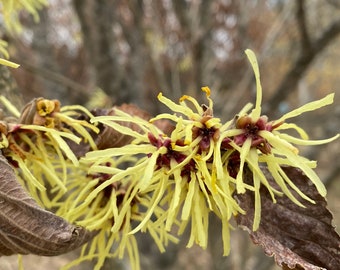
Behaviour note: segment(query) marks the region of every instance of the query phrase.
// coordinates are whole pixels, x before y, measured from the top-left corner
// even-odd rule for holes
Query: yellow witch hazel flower
[[[79,111],[93,117],[86,109],[79,106],[67,107],[69,106],[61,107],[59,101],[40,98],[34,100],[25,107],[21,113],[5,98],[1,96],[0,100],[16,118],[16,120],[6,121],[6,119],[0,122],[0,130],[2,139],[0,146],[2,153],[14,167],[17,167],[18,178],[36,200],[43,206],[49,208],[52,206],[50,196],[48,196],[46,187],[53,191],[53,190],[66,192],[66,183],[68,171],[70,166],[77,167],[79,163],[78,159],[69,146],[71,142],[78,144],[82,141],[87,141],[95,150],[95,144],[92,138],[89,134],[88,129],[98,133],[97,128],[85,121],[75,119]]]
[[[234,186],[225,167],[223,165],[227,156],[221,154],[222,143],[226,133],[231,125],[232,121],[222,124],[219,118],[213,117],[213,103],[210,97],[210,89],[204,86],[201,91],[205,92],[208,100],[208,106],[204,105],[200,106],[194,98],[189,96],[183,96],[177,104],[166,98],[161,94],[158,95],[159,100],[171,109],[175,114],[162,114],[151,120],[168,119],[176,123],[176,127],[172,132],[170,137],[171,147],[168,152],[166,160],[170,160],[170,169],[167,174],[173,173],[172,189],[175,192],[169,192],[163,200],[168,202],[168,214],[165,228],[169,231],[177,214],[181,216],[180,234],[191,219],[191,235],[188,246],[189,247],[196,243],[202,247],[206,248],[208,236],[208,220],[209,212],[213,212],[222,220],[222,235],[225,255],[229,254],[229,221],[232,216],[244,212],[237,204],[233,198]]]
[[[320,141],[308,140],[307,134],[295,124],[286,123],[287,119],[297,116],[304,112],[314,110],[333,102],[333,95],[329,95],[323,99],[305,105],[284,115],[276,121],[269,121],[266,116],[261,115],[262,92],[259,71],[255,55],[248,49],[246,53],[252,65],[256,77],[257,97],[254,109],[247,113],[253,105],[246,105],[237,117],[225,123],[213,115],[213,102],[210,97],[210,88],[202,87],[209,104],[200,106],[193,97],[184,95],[177,104],[160,93],[157,98],[173,112],[161,114],[148,121],[116,109],[114,115],[93,117],[90,122],[113,128],[122,134],[133,138],[131,143],[121,147],[91,151],[80,162],[89,168],[86,182],[76,177],[70,185],[79,191],[65,204],[71,220],[92,229],[101,231],[94,246],[89,247],[80,260],[98,257],[97,269],[100,268],[106,256],[123,256],[125,248],[133,262],[134,270],[139,268],[137,246],[133,235],[138,232],[148,232],[154,239],[160,250],[164,251],[168,241],[177,241],[171,234],[176,226],[180,235],[190,223],[190,236],[188,247],[197,244],[206,249],[208,238],[209,215],[212,211],[222,221],[222,236],[225,256],[229,253],[229,222],[232,216],[245,213],[233,198],[233,193],[242,193],[248,190],[255,193],[255,215],[253,225],[253,231],[259,227],[261,213],[260,196],[260,186],[265,185],[275,203],[275,195],[285,195],[298,205],[303,206],[290,190],[295,190],[297,194],[309,202],[314,202],[300,191],[291,179],[287,177],[282,167],[287,165],[299,168],[309,177],[323,197],[326,193],[325,187],[313,170],[316,163],[298,155],[298,149],[293,145],[312,145],[331,142],[340,136]],[[173,123],[173,130],[167,135],[155,125],[158,120],[167,120]],[[264,164],[280,189],[278,190],[271,186],[261,168]],[[245,183],[243,179],[243,172],[247,165],[253,174],[253,184]],[[297,130],[301,138],[296,138],[284,133],[287,128]],[[115,252],[110,253],[110,247],[115,242],[118,246]],[[140,133],[131,128],[132,124],[138,125]]]
[[[253,174],[253,180],[255,196],[255,216],[253,226],[253,231],[259,227],[261,211],[259,185],[265,185],[275,201],[274,194],[279,192],[270,186],[259,165],[264,163],[283,193],[287,196],[295,203],[304,207],[294,196],[288,188],[288,186],[295,191],[303,198],[313,203],[315,202],[309,198],[298,189],[291,179],[290,180],[280,166],[287,165],[298,168],[314,183],[320,195],[325,196],[326,192],[325,186],[313,170],[315,163],[303,157],[298,155],[298,149],[293,145],[314,145],[328,143],[338,138],[339,134],[331,138],[323,140],[308,140],[308,136],[303,129],[292,123],[285,123],[287,119],[292,118],[306,112],[314,110],[333,103],[334,94],[331,94],[320,100],[309,103],[284,115],[280,118],[270,122],[266,116],[261,115],[261,111],[262,89],[260,81],[260,74],[255,54],[250,50],[245,50],[254,71],[257,89],[257,97],[255,107],[249,114],[243,112],[238,115],[235,126],[230,132],[235,134],[225,142],[234,150],[236,154],[235,158],[239,164],[239,168],[236,177],[236,191],[241,194],[248,188],[243,181],[243,169],[246,163]],[[281,132],[288,129],[293,129],[299,133],[300,139]]]
[[[115,115],[94,117],[91,122],[103,124],[114,129],[125,135],[129,135],[134,138],[131,144],[118,148],[108,149],[89,152],[82,161],[92,164],[88,174],[103,173],[111,175],[95,187],[79,207],[82,208],[91,207],[92,202],[109,188],[125,182],[126,186],[133,187],[134,192],[133,196],[138,198],[137,202],[139,222],[129,233],[129,236],[139,231],[147,231],[152,235],[161,251],[164,251],[163,245],[168,243],[167,233],[172,231],[174,224],[177,228],[180,235],[191,222],[191,235],[189,240],[188,247],[196,243],[205,249],[208,242],[208,235],[209,213],[213,212],[221,218],[223,230],[224,253],[229,254],[229,219],[238,213],[244,213],[232,196],[234,189],[233,184],[229,180],[227,169],[223,165],[220,134],[227,131],[232,122],[222,125],[218,118],[214,118],[212,113],[213,107],[209,88],[205,87],[201,89],[206,93],[209,102],[209,106],[199,106],[196,100],[188,96],[183,96],[178,105],[160,94],[158,99],[179,115],[173,114],[161,114],[149,122],[115,109]],[[152,123],[160,119],[169,119],[177,124],[168,137]],[[118,214],[113,219],[111,233],[121,231],[121,220],[125,220],[126,211],[124,206],[121,211],[111,211]],[[112,158],[137,160],[125,169],[119,169],[115,166],[107,166],[112,163]],[[118,123],[130,123],[137,124],[143,132],[138,132]],[[113,199],[112,204],[115,208],[117,202]],[[155,233],[158,229],[159,236]]]
[[[60,209],[56,212],[71,222],[76,223],[89,229],[98,231],[98,233],[93,239],[91,243],[85,245],[82,250],[80,257],[62,268],[64,270],[68,269],[84,261],[96,259],[97,263],[94,269],[100,269],[103,265],[106,258],[111,258],[116,257],[121,259],[128,255],[132,269],[139,269],[139,254],[135,235],[130,233],[135,222],[139,222],[144,218],[141,210],[149,207],[151,198],[149,194],[140,195],[133,179],[138,179],[138,170],[133,174],[129,168],[126,170],[119,168],[125,166],[126,163],[136,163],[136,159],[123,156],[122,157],[108,159],[103,166],[99,165],[95,168],[91,168],[89,174],[85,176],[81,172],[81,170],[73,171],[69,177],[67,184],[69,194],[65,200],[60,195],[53,204]],[[149,220],[145,228],[155,240],[156,243],[161,251],[165,251],[164,243],[170,242],[177,242],[177,239],[166,232],[162,227]],[[153,212],[155,217],[160,217],[165,211],[159,207],[156,207]],[[91,162],[84,159],[81,163],[82,170],[85,170]],[[93,173],[91,171],[102,171]],[[110,186],[106,184],[110,182]]]

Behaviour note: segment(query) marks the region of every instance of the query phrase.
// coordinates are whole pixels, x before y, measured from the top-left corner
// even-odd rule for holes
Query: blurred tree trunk
[[[212,74],[207,71],[209,60],[214,59],[211,54],[212,32],[213,25],[212,24],[213,17],[211,15],[212,1],[202,1],[199,5],[184,1],[173,1],[174,10],[180,24],[180,27],[184,37],[185,42],[188,43],[188,48],[190,48],[191,54],[192,67],[191,72],[192,74],[190,82],[185,89],[190,95],[195,96],[198,89],[207,84],[208,84],[207,74]]]
[[[11,69],[9,67],[2,65],[0,65],[0,95],[3,95],[9,100],[13,103],[13,105],[20,109],[20,108],[23,104],[21,93],[20,89],[18,87],[9,69]],[[1,111],[0,113],[0,120],[1,118]]]
[[[146,57],[143,27],[143,8],[142,1],[129,1],[128,4],[132,12],[132,21],[128,24],[120,23],[124,35],[128,43],[122,45],[122,40],[118,40],[117,36],[114,32],[114,27],[118,27],[120,11],[120,1],[112,0],[95,1],[89,0],[74,0],[73,4],[79,19],[82,30],[83,44],[87,53],[88,63],[94,77],[96,85],[102,89],[113,99],[114,103],[119,104],[129,102],[141,105],[141,99],[143,86],[141,84],[144,70],[147,62],[145,58]],[[124,64],[124,60],[117,47],[127,45],[130,52],[127,65]]]
[[[284,76],[279,85],[274,92],[274,94],[268,102],[268,111],[275,113],[278,107],[282,101],[286,100],[290,93],[295,91],[299,82],[313,62],[317,56],[319,56],[329,44],[337,38],[340,33],[340,19],[334,21],[316,38],[311,37],[309,33],[308,24],[306,18],[306,11],[305,0],[297,0],[296,17],[298,27],[300,34],[300,49],[298,54],[290,69]]]

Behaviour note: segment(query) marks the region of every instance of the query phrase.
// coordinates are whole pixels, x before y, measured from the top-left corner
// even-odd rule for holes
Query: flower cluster
[[[332,103],[334,95],[329,95],[323,99],[310,103],[283,116],[277,120],[271,121],[261,113],[262,90],[255,55],[248,49],[246,52],[254,70],[257,86],[257,99],[253,110],[248,104],[236,117],[225,123],[213,115],[213,104],[208,86],[201,89],[206,94],[208,105],[200,105],[192,96],[182,96],[177,104],[159,93],[158,99],[170,109],[171,113],[160,114],[149,121],[137,117],[116,109],[114,115],[93,117],[90,122],[112,128],[124,136],[129,136],[133,138],[131,143],[121,147],[88,152],[81,162],[89,166],[89,180],[81,188],[79,183],[72,185],[78,189],[76,199],[69,199],[74,203],[66,206],[70,214],[74,216],[74,221],[81,220],[79,223],[94,229],[106,228],[108,234],[113,234],[121,240],[118,248],[121,257],[129,239],[134,243],[133,235],[140,231],[150,233],[162,252],[169,240],[176,241],[172,234],[176,227],[179,235],[185,230],[187,226],[191,226],[188,247],[197,244],[206,249],[208,237],[209,216],[212,212],[221,219],[224,256],[229,253],[229,239],[230,219],[235,215],[246,214],[232,196],[237,193],[244,193],[247,189],[255,194],[255,210],[253,230],[259,228],[261,213],[260,187],[265,185],[275,202],[275,197],[284,195],[303,208],[302,203],[292,194],[291,189],[307,201],[313,202],[294,185],[294,181],[285,174],[281,167],[287,165],[300,168],[312,181],[322,196],[326,194],[325,187],[313,170],[315,163],[299,155],[295,145],[303,144],[310,145],[326,143],[336,139],[338,135],[326,140],[315,141],[309,140],[307,134],[299,127],[285,120]],[[159,129],[156,123],[160,121],[170,121],[173,125],[169,134]],[[279,188],[272,187],[260,168],[265,165]],[[246,166],[253,173],[253,184],[243,182],[243,173]],[[299,139],[283,133],[287,129],[295,129],[299,135]],[[134,265],[138,265],[135,251],[129,253]],[[130,128],[131,124],[138,125],[140,133]]]
[[[223,236],[225,247],[225,254],[229,253],[229,221],[232,216],[243,212],[232,197],[234,190],[227,169],[223,167],[222,155],[220,151],[222,142],[220,132],[226,131],[230,123],[223,126],[218,118],[214,118],[212,114],[212,103],[209,88],[203,88],[207,95],[209,102],[209,106],[200,107],[196,100],[191,97],[185,96],[181,98],[180,105],[174,103],[160,94],[159,100],[182,115],[163,114],[156,117],[149,122],[129,115],[116,109],[114,116],[102,116],[93,118],[92,121],[101,123],[116,129],[120,132],[134,138],[131,144],[122,147],[89,152],[82,161],[93,162],[89,172],[110,174],[111,178],[101,182],[89,195],[80,207],[91,202],[101,194],[105,194],[105,190],[127,182],[130,187],[134,186],[135,193],[138,197],[137,204],[140,222],[129,234],[133,234],[141,230],[171,232],[174,224],[178,227],[178,234],[182,232],[191,221],[191,235],[188,246],[192,246],[195,242],[204,248],[207,246],[209,213],[214,212],[221,218],[223,227]],[[152,123],[160,119],[169,119],[177,123],[169,136],[165,134]],[[135,160],[127,169],[117,169],[117,166],[106,166],[111,163],[113,158]],[[124,220],[127,213],[126,211],[117,211],[116,221],[112,226],[112,232],[120,228],[118,220]],[[142,132],[138,133],[127,127],[116,123],[130,122],[139,125]],[[190,105],[194,106],[197,112],[191,109]],[[157,241],[158,245],[162,247],[161,241]],[[144,203],[144,207],[140,205],[140,201]],[[167,242],[166,238],[162,237],[163,241]]]
[[[139,232],[149,233],[162,253],[170,242],[178,242],[176,235],[181,235],[189,225],[190,236],[187,247],[196,244],[206,249],[208,241],[209,215],[214,214],[221,220],[224,256],[229,254],[230,221],[234,215],[247,215],[233,196],[247,191],[255,193],[255,209],[253,230],[257,230],[261,220],[261,208],[260,187],[266,187],[274,203],[277,196],[286,196],[299,206],[304,207],[297,196],[313,203],[285,173],[282,166],[298,167],[314,184],[321,195],[326,196],[326,189],[314,171],[316,163],[299,155],[297,145],[313,145],[327,143],[339,138],[339,134],[327,140],[309,140],[305,131],[287,120],[308,111],[333,103],[334,93],[320,100],[309,103],[284,115],[276,120],[271,120],[261,113],[262,92],[259,70],[254,53],[247,49],[246,53],[253,68],[256,80],[257,97],[254,108],[251,104],[246,105],[237,116],[224,123],[215,115],[209,87],[202,88],[207,100],[207,105],[201,105],[191,96],[182,96],[177,104],[159,93],[158,98],[171,112],[160,114],[148,121],[116,108],[110,115],[94,116],[81,106],[71,106],[61,107],[58,101],[39,98],[27,105],[16,123],[5,120],[0,122],[0,149],[12,165],[19,168],[18,172],[31,194],[45,206],[57,209],[57,214],[72,222],[98,232],[91,243],[84,246],[80,257],[63,268],[67,269],[86,260],[98,259],[95,269],[100,269],[107,257],[122,257],[128,254],[133,269],[139,269],[139,256],[135,234]],[[93,134],[100,132],[103,127],[117,131],[113,138],[117,139],[117,133],[126,136],[128,144],[122,146],[112,143],[105,149],[98,150]],[[82,141],[89,146],[86,155],[80,158],[73,151],[71,145]],[[264,165],[276,183],[273,187],[262,170]],[[160,122],[172,123],[168,133],[158,127]],[[252,182],[244,181],[244,170],[252,171]],[[18,118],[20,114],[2,97],[2,101]],[[294,137],[284,132],[291,129],[295,130],[299,137]],[[79,118],[79,113],[86,116],[89,121]],[[51,187],[51,194],[46,194],[46,186]]]
[[[59,101],[40,98],[34,100],[27,105],[20,114],[6,99],[1,97],[2,102],[13,114],[18,119],[6,118],[0,121],[0,131],[1,135],[0,148],[3,154],[16,170],[18,178],[24,186],[26,186],[31,195],[43,206],[48,208],[52,207],[51,196],[50,191],[66,192],[66,184],[69,169],[77,167],[79,163],[78,159],[68,144],[73,143],[79,144],[82,141],[86,141],[96,150],[95,144],[88,130],[98,132],[97,128],[85,121],[76,119],[76,114],[85,113],[92,116],[86,109],[79,106],[70,106],[60,107]],[[47,191],[47,187],[51,190]]]
[[[259,227],[261,214],[260,187],[262,185],[266,186],[275,203],[275,194],[284,194],[290,198],[295,204],[305,207],[294,196],[288,187],[297,192],[297,194],[306,200],[315,203],[309,198],[298,189],[292,180],[288,178],[281,167],[287,165],[301,169],[315,185],[320,195],[325,196],[326,192],[325,186],[314,171],[316,163],[298,155],[298,149],[292,144],[299,145],[314,145],[328,143],[338,138],[339,134],[331,138],[324,140],[308,140],[308,136],[302,128],[292,123],[287,123],[286,120],[297,116],[303,113],[331,104],[334,98],[334,94],[331,94],[320,100],[309,103],[284,115],[278,119],[273,121],[268,121],[267,116],[261,114],[262,90],[259,70],[255,54],[250,50],[245,50],[251,64],[255,75],[257,88],[257,97],[255,107],[248,115],[245,109],[238,116],[235,125],[229,132],[237,134],[228,139],[231,150],[239,155],[239,168],[236,177],[236,189],[238,193],[243,193],[248,188],[244,185],[243,178],[243,169],[246,164],[253,174],[253,186],[255,194],[255,216],[253,226],[254,231]],[[265,176],[260,167],[260,164],[264,164],[281,190],[279,191],[270,186]],[[299,134],[300,138],[297,138],[282,132],[289,129],[293,129]]]

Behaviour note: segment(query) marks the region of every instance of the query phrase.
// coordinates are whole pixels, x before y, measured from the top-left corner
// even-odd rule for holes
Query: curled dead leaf
[[[235,196],[239,202],[241,207],[246,211],[246,215],[238,215],[236,219],[239,226],[248,231],[254,243],[261,246],[266,254],[274,257],[277,264],[285,269],[295,269],[318,270],[323,269],[332,270],[336,270],[340,269],[340,237],[337,233],[332,225],[332,215],[327,208],[327,201],[317,191],[315,187],[307,177],[301,171],[296,168],[290,167],[283,168],[289,178],[293,180],[296,186],[305,194],[314,200],[315,204],[310,203],[302,199],[299,199],[306,208],[299,207],[285,196],[277,198],[277,203],[273,203],[268,191],[264,188],[261,189],[261,221],[259,229],[254,232],[252,228],[254,213],[254,197],[253,193],[248,191],[244,194],[239,194]],[[245,182],[252,182],[252,176],[250,171],[246,170],[244,177]],[[271,185],[275,186],[275,183],[265,168],[262,169]],[[297,194],[295,198],[300,198]],[[292,193],[296,194],[293,190]]]
[[[125,145],[130,143],[132,139],[130,136],[122,134],[118,131],[106,126],[101,128],[101,132],[97,135],[96,142],[98,149],[103,149],[121,147]],[[123,104],[123,105],[115,107],[109,110],[103,110],[101,109],[93,111],[95,116],[104,115],[115,115],[115,109],[118,109],[130,115],[135,116],[141,118],[145,120],[149,120],[150,116],[147,112],[141,109],[137,106],[132,104]],[[173,126],[167,121],[156,121],[155,124],[156,126],[166,133],[173,129]],[[141,132],[140,127],[136,124],[129,122],[118,122],[120,125],[128,127],[137,132]]]
[[[95,232],[90,232],[81,227],[70,224],[65,220],[58,216],[41,208],[27,193],[19,183],[12,168],[7,162],[5,158],[0,153],[0,246],[0,256],[16,254],[33,254],[45,256],[53,256],[65,253],[77,248],[89,241],[95,234]]]
[[[107,126],[103,126],[95,141],[98,149],[103,149],[119,147],[123,146],[131,142],[132,138],[130,136],[122,134],[118,131],[111,128]],[[131,104],[123,104],[123,105],[115,107],[109,110],[103,111],[105,110],[96,110],[95,113],[96,116],[101,115],[115,115],[115,109],[118,109],[133,116],[136,116],[145,120],[148,120],[150,117],[148,113],[139,108],[135,105]],[[133,130],[137,132],[141,131],[138,125],[128,122],[117,122],[121,125],[129,127]],[[102,114],[97,114],[100,112]]]
[[[95,133],[89,129],[89,132],[94,140],[96,145],[99,150],[104,149],[121,147],[130,143],[132,139],[129,135],[123,134],[116,130],[100,123],[97,127],[100,129],[99,133]],[[145,120],[149,120],[150,116],[147,112],[141,109],[137,106],[132,104],[124,104],[120,106],[116,106],[110,109],[102,109],[100,108],[92,110],[91,113],[95,116],[109,116],[115,114],[115,109],[118,109],[133,116],[141,118]],[[69,146],[77,157],[83,156],[92,149],[87,142],[82,141],[80,144],[77,144],[72,141],[68,141]],[[158,120],[153,123],[161,130],[166,134],[170,134],[174,128],[173,124],[166,120]],[[142,131],[138,125],[130,122],[118,122],[120,125],[128,127],[137,132],[141,132]],[[90,118],[86,115],[82,114],[79,119],[84,120],[90,122]]]

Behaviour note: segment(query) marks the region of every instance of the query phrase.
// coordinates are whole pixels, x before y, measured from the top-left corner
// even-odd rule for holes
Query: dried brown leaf
[[[121,133],[118,131],[111,128],[105,125],[101,130],[97,137],[95,141],[98,149],[103,149],[120,147],[126,145],[132,141],[132,137]],[[136,106],[132,104],[123,104],[123,105],[115,107],[109,110],[105,111],[101,110],[102,114],[104,112],[106,113],[100,115],[115,115],[115,109],[118,109],[133,116],[137,116],[138,117],[146,120],[150,119],[149,114]],[[141,131],[138,125],[134,124],[130,122],[118,122],[120,125],[128,127],[137,132]]]
[[[326,207],[327,205],[326,199],[319,195],[315,187],[307,177],[298,169],[291,167],[284,167],[283,169],[290,179],[299,187],[302,192],[314,200],[315,204],[310,203],[302,199],[298,199],[307,207],[303,208],[295,204],[288,198],[284,196],[277,199],[277,204],[273,203],[268,191],[264,188],[260,190],[262,207],[261,214],[261,221],[259,229],[253,233],[252,228],[254,213],[254,196],[252,192],[235,195],[241,206],[247,213],[246,215],[239,215],[236,219],[239,226],[248,231],[254,243],[261,246],[266,254],[274,257],[277,264],[285,269],[299,269],[314,270],[319,269],[336,270],[340,269],[340,238],[332,225],[332,215]],[[252,176],[250,171],[246,171],[244,177],[245,181],[252,182]],[[275,186],[274,182],[267,170],[263,168],[270,183]],[[292,192],[299,198],[293,190]]]
[[[123,134],[116,130],[103,124],[100,124],[97,126],[100,130],[98,134],[88,130],[94,140],[99,150],[104,149],[121,147],[130,143],[132,139],[130,136]],[[115,109],[118,109],[127,113],[133,116],[141,118],[145,120],[149,120],[150,116],[147,112],[141,109],[137,106],[132,104],[122,104],[124,105],[114,107],[110,109],[100,109],[100,108],[92,110],[91,113],[95,116],[106,116],[115,115]],[[72,141],[68,140],[67,141],[70,147],[76,156],[79,157],[83,156],[92,149],[87,142],[82,141],[79,145]],[[170,134],[174,127],[169,121],[165,120],[158,120],[154,122],[155,126],[156,126],[166,134]],[[123,126],[129,127],[133,130],[137,132],[141,132],[142,131],[138,125],[131,122],[116,122]],[[89,117],[84,114],[82,114],[79,119],[87,121],[90,121]],[[73,132],[77,135],[76,131]]]
[[[65,220],[41,208],[37,204],[26,192],[16,179],[14,171],[0,152],[0,246],[0,256],[16,254],[33,254],[47,256],[52,256],[62,254],[77,248],[90,240],[95,233],[88,231],[81,227],[70,224]]]
[[[102,149],[113,148],[121,147],[130,143],[132,139],[130,136],[122,134],[118,131],[106,126],[102,127],[102,128],[95,141],[98,149]],[[123,104],[123,105],[115,107],[109,110],[97,110],[93,112],[95,116],[102,115],[115,115],[115,109],[118,109],[130,115],[135,116],[141,118],[145,120],[149,120],[150,116],[147,112],[141,109],[137,106],[132,104]],[[164,132],[167,132],[172,129],[172,125],[167,121],[156,121],[154,124]],[[128,127],[137,132],[141,132],[142,131],[138,125],[131,122],[118,122],[120,125]]]

